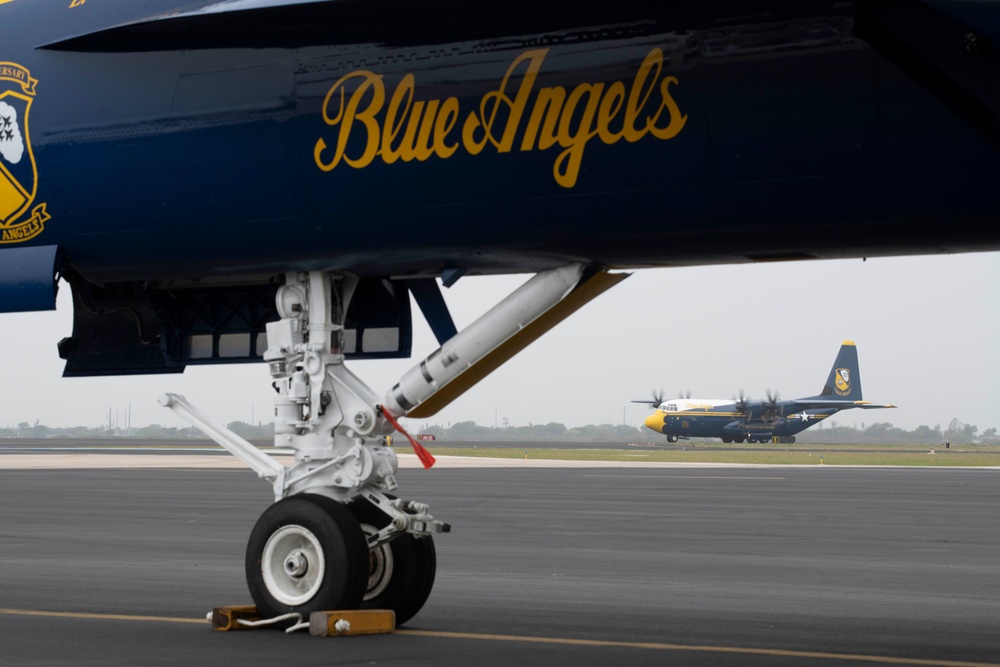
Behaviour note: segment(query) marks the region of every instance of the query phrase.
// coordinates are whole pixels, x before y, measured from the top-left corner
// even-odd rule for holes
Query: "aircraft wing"
[[[852,408],[870,409],[893,408],[898,407],[892,404],[878,404],[867,401],[848,401],[829,399],[797,399],[793,401],[797,409],[807,409],[814,408],[818,409],[829,408],[845,409]]]

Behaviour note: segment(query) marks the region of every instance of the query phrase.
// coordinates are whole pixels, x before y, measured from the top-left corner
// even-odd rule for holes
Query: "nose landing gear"
[[[262,615],[272,617],[344,609],[391,609],[399,625],[411,619],[428,600],[436,575],[436,552],[432,535],[450,530],[450,526],[434,519],[425,504],[395,498],[398,459],[385,438],[397,429],[396,417],[437,409],[586,302],[627,276],[593,272],[582,281],[583,265],[570,265],[541,272],[407,373],[382,399],[344,366],[344,324],[347,307],[358,281],[350,276],[318,271],[288,274],[275,299],[281,320],[267,325],[268,350],[264,354],[275,388],[275,446],[294,450],[295,462],[289,469],[224,427],[214,424],[180,396],[166,393],[159,401],[181,415],[271,483],[276,501],[259,518],[248,541],[245,564],[250,594]],[[434,459],[420,457],[428,468]]]

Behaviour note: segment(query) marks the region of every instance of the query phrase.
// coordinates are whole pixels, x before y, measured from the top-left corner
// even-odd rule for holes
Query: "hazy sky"
[[[1000,253],[958,255],[642,270],[594,300],[426,423],[403,420],[414,431],[425,423],[445,424],[470,420],[483,425],[560,422],[570,426],[607,422],[640,425],[649,408],[632,402],[661,387],[668,397],[689,391],[697,398],[731,398],[742,388],[753,397],[763,397],[769,387],[786,399],[819,394],[843,339],[857,342],[865,399],[899,405],[895,410],[841,412],[831,420],[841,426],[885,421],[909,430],[921,425],[946,427],[954,417],[983,430],[1000,425]],[[110,409],[123,425],[130,404],[133,424],[187,425],[155,401],[162,392],[181,393],[219,422],[272,420],[273,394],[265,364],[190,368],[181,375],[64,379],[55,343],[72,332],[72,308],[68,286],[63,285],[54,312],[0,315],[0,425],[39,421],[50,426],[105,425]],[[523,275],[497,278],[465,277],[444,294],[460,329],[529,277]],[[381,396],[401,375],[438,346],[415,306],[414,358],[406,360],[355,362],[349,366]]]

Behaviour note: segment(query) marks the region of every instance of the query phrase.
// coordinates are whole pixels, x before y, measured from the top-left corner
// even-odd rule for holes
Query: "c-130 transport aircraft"
[[[276,500],[251,531],[245,565],[251,596],[264,617],[358,607],[392,609],[401,625],[419,611],[431,592],[436,568],[433,535],[449,529],[426,505],[397,497],[397,457],[385,441],[403,416],[428,417],[588,300],[642,267],[1000,250],[998,50],[1000,6],[954,0],[709,0],[582,2],[509,0],[502,3],[378,0],[0,0],[0,311],[51,310],[60,279],[73,291],[74,331],[58,345],[67,376],[180,372],[190,364],[267,363],[275,390],[275,444],[295,451],[295,464],[287,468],[204,416],[182,397],[165,393],[162,400],[270,482]],[[534,272],[533,278],[466,329],[457,331],[439,290],[466,276]],[[346,369],[345,360],[410,356],[412,295],[442,346],[381,394]]]
[[[774,441],[791,444],[795,443],[795,435],[845,409],[871,409],[894,408],[893,404],[877,404],[863,399],[857,349],[854,341],[844,340],[821,392],[814,396],[781,401],[779,393],[768,390],[766,399],[751,400],[741,391],[739,397],[731,400],[693,398],[689,396],[664,400],[662,394],[654,394],[652,400],[636,400],[632,402],[652,404],[654,411],[644,422],[646,427],[667,437],[667,441],[672,443],[693,437],[720,438],[723,443],[761,443]]]

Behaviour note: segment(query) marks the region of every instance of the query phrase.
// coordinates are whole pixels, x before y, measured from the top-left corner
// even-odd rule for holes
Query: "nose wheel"
[[[255,604],[266,618],[295,612],[307,617],[312,611],[358,609],[365,594],[369,562],[368,547],[357,519],[344,505],[322,496],[310,494],[300,494],[276,502],[263,513],[251,533],[246,554],[246,574],[250,592]]]
[[[369,553],[367,586],[361,605],[361,609],[390,609],[394,611],[397,626],[403,624],[419,612],[430,595],[436,575],[436,551],[431,535],[419,536],[403,533],[391,541],[374,547]],[[347,506],[358,520],[365,535],[373,535],[390,523],[390,518],[364,499],[357,499]]]

